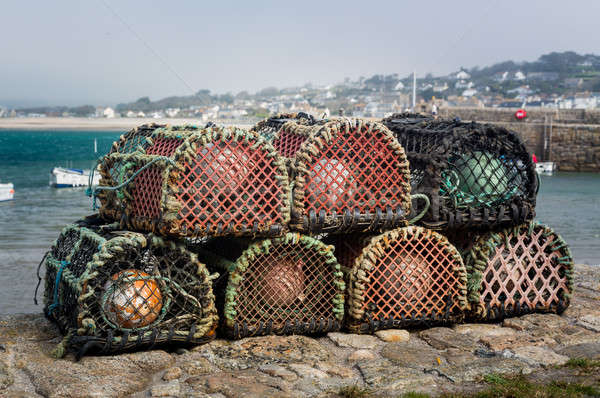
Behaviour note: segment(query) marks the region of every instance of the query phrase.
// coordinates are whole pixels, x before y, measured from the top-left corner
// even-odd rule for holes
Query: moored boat
[[[535,165],[536,167],[537,174],[552,175],[556,167],[554,162],[539,162]]]
[[[49,185],[56,188],[78,187],[89,186],[90,170],[86,170],[70,168],[54,167],[51,171]],[[97,185],[99,183],[100,177],[99,173],[95,173],[93,177],[93,185]]]
[[[0,184],[0,202],[5,201],[13,200],[14,198],[14,185],[11,183],[7,183],[3,184]]]

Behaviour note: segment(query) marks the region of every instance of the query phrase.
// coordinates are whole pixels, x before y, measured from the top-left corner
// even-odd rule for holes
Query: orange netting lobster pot
[[[208,263],[211,269],[226,271],[225,278],[217,281],[214,289],[222,316],[223,326],[228,336],[235,338],[272,334],[311,334],[340,330],[344,311],[344,293],[345,285],[340,267],[333,253],[333,248],[314,238],[294,233],[288,233],[282,237],[246,242],[233,239],[211,239],[197,255]]]
[[[286,167],[271,144],[254,133],[235,128],[210,127],[202,129],[189,126],[156,128],[142,139],[134,152],[128,153],[113,151],[104,157],[101,166],[102,179],[101,186],[96,188],[97,196],[101,202],[101,214],[108,219],[119,220],[133,229],[180,237],[195,237],[229,235],[275,236],[283,234],[289,221],[289,203],[290,191]]]
[[[463,316],[463,311],[467,304],[467,275],[460,253],[441,235],[425,228],[412,226],[393,230],[371,238],[359,235],[343,236],[333,236],[336,249],[335,253],[341,265],[347,280],[346,326],[354,333],[369,333],[381,329],[403,327],[420,324],[426,325],[459,321]]]
[[[552,312],[561,313],[568,307],[573,289],[573,261],[569,247],[561,237],[548,227],[538,223],[533,222],[495,232],[491,232],[479,237],[475,244],[465,255],[465,262],[469,276],[469,301],[472,309],[471,316],[476,319],[495,320],[510,316],[516,316],[532,312]]]
[[[382,124],[356,119],[336,119],[303,129],[312,129],[309,133],[305,131],[300,135],[306,138],[295,153],[295,159],[293,168],[294,184],[291,227],[300,231],[323,232],[377,231],[406,225],[406,219],[411,210],[409,175],[409,166],[403,149],[390,131]],[[301,126],[295,130],[302,130]]]

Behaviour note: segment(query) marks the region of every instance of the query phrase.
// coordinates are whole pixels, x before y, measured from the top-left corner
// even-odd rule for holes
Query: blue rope
[[[57,307],[59,306],[58,293],[59,286],[64,268],[68,266],[71,263],[67,261],[61,261],[60,264],[59,268],[56,275],[54,288],[53,291],[53,302],[48,308],[48,312],[47,310],[48,315],[52,314]]]
[[[92,210],[96,210],[99,208],[96,204],[97,195],[101,190],[110,191],[116,191],[128,185],[143,171],[148,168],[155,163],[159,161],[164,161],[168,163],[174,167],[175,163],[172,159],[164,156],[160,156],[153,159],[134,173],[125,181],[116,186],[98,186],[92,189],[92,179],[90,179],[88,187],[86,190],[86,195],[92,198]]]

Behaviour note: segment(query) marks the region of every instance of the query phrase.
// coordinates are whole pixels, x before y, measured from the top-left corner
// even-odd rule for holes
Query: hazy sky
[[[87,103],[108,105],[148,96],[153,100],[170,95],[188,95],[204,87],[216,93],[247,91],[253,92],[268,86],[291,86],[307,83],[328,83],[380,73],[398,73],[403,77],[414,69],[423,77],[427,72],[446,74],[461,67],[483,66],[506,60],[534,60],[544,53],[569,50],[600,54],[600,0],[557,0],[349,1],[284,1],[197,1],[69,0],[1,0],[0,5],[0,105],[77,104]]]

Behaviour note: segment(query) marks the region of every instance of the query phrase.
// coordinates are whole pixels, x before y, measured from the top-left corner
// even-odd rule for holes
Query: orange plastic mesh
[[[377,209],[384,209],[388,207],[395,209],[403,204],[401,195],[406,193],[401,184],[407,180],[398,167],[398,159],[390,149],[382,134],[369,134],[366,126],[360,129],[353,129],[342,134],[338,134],[336,139],[326,145],[308,167],[308,173],[306,180],[304,205],[307,212],[343,213],[347,209],[353,211],[357,208],[359,213],[375,213]]]
[[[462,315],[462,310],[466,302],[466,273],[460,257],[454,248],[439,235],[407,228],[404,233],[395,235],[383,234],[371,241],[359,236],[335,238],[336,256],[350,279],[348,294],[351,298],[347,309],[349,326],[361,332],[370,331],[382,328],[399,327],[415,323],[446,322],[454,320]],[[360,300],[351,299],[357,295],[361,296]]]
[[[281,129],[277,138],[272,142],[275,148],[281,156],[288,158],[293,158],[298,150],[302,144],[308,137],[304,135],[296,134],[292,132]]]
[[[327,257],[320,253],[318,248],[292,243],[271,246],[268,253],[260,253],[249,264],[243,275],[243,280],[236,293],[236,314],[235,323],[240,328],[251,331],[242,334],[265,334],[281,330],[292,325],[301,330],[299,325],[323,322],[333,322],[336,318],[333,311],[335,297],[338,292],[335,285],[334,269],[326,263]],[[255,332],[264,329],[262,333]]]
[[[198,147],[196,158],[183,164],[185,168],[177,182],[178,191],[177,198],[183,205],[179,213],[183,229],[206,231],[206,234],[220,234],[225,230],[235,231],[268,229],[272,224],[284,224],[283,214],[280,210],[283,205],[280,185],[277,181],[278,171],[273,159],[265,151],[253,149],[247,142],[230,140]]]
[[[531,235],[525,232],[511,234],[506,241],[495,248],[489,258],[487,267],[484,272],[480,292],[480,305],[489,311],[494,308],[519,312],[519,310],[552,309],[565,301],[570,292],[568,276],[568,267],[560,262],[561,252],[550,249],[557,244],[558,236],[554,234],[548,234],[544,228],[537,228],[532,231]]]
[[[138,217],[143,217],[151,219],[155,219],[160,215],[163,183],[163,168],[157,165],[153,165],[147,169],[142,171],[136,179],[134,188],[132,190],[132,194],[133,198],[131,215]],[[156,137],[153,141],[153,145],[149,146],[146,150],[146,155],[171,156],[182,142],[182,139],[175,139],[160,137]]]

